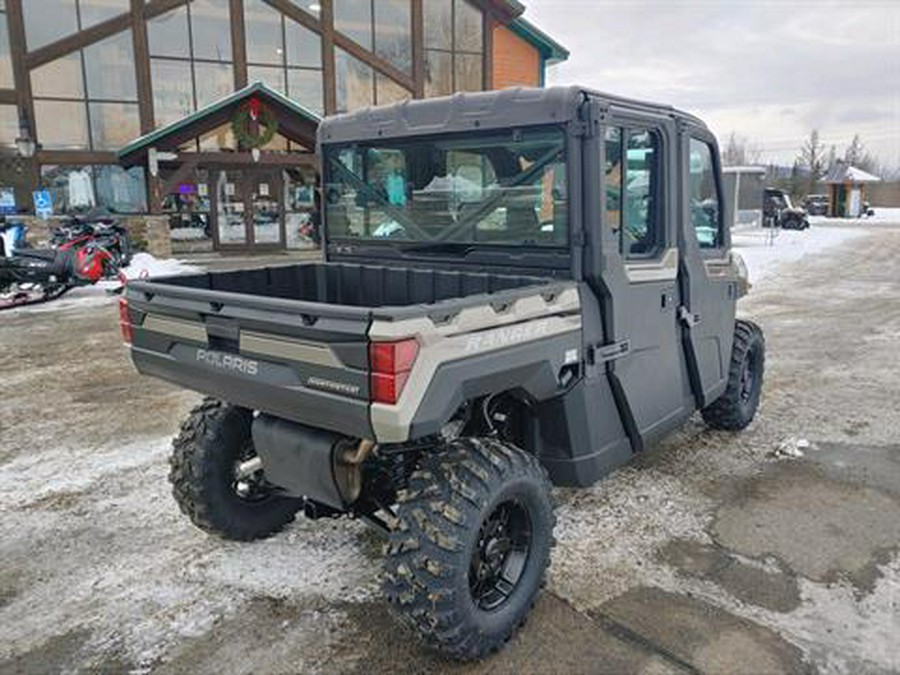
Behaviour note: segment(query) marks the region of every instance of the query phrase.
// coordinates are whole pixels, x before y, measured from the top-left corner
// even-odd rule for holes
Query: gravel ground
[[[377,595],[380,541],[358,521],[298,521],[272,540],[247,545],[221,542],[193,529],[172,501],[166,479],[169,440],[198,396],[135,374],[119,341],[115,304],[95,297],[49,310],[6,312],[0,318],[0,428],[0,672],[156,672],[227,673],[395,672],[399,663],[410,672],[854,672],[900,672],[900,448],[896,429],[900,420],[900,224],[855,224],[853,236],[818,225],[804,235],[830,241],[771,266],[738,311],[762,323],[768,339],[767,381],[760,415],[746,432],[736,435],[706,430],[697,417],[655,449],[588,490],[559,490],[559,529],[547,588],[530,622],[503,653],[483,664],[452,665],[422,650],[391,622]],[[775,456],[776,447],[795,448],[797,438],[810,442],[802,456]]]

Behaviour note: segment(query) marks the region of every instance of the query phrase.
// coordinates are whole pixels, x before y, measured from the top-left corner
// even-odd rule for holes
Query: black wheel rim
[[[503,606],[514,593],[522,578],[527,562],[532,540],[532,525],[527,509],[515,499],[498,504],[481,525],[469,568],[469,586],[472,599],[478,608],[484,611],[493,611]]]
[[[259,502],[268,498],[271,494],[271,488],[265,480],[263,469],[258,470],[249,475],[241,476],[239,470],[241,464],[257,456],[252,442],[248,442],[242,449],[238,459],[233,464],[232,488],[236,496],[243,501],[252,502]]]
[[[752,350],[747,353],[741,370],[740,385],[740,398],[742,404],[748,404],[751,400],[754,394],[756,383],[756,353]]]

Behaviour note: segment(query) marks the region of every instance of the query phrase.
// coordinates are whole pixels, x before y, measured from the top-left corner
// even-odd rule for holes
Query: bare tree
[[[844,161],[853,166],[857,167],[873,174],[877,174],[879,170],[878,162],[869,154],[862,142],[859,134],[855,134],[850,144],[847,148],[844,154]]]
[[[746,137],[738,136],[733,130],[729,136],[726,146],[722,154],[723,165],[728,166],[743,166],[755,164],[759,162],[761,155],[761,150],[753,144],[750,143]]]
[[[810,135],[801,148],[795,163],[797,178],[801,173],[805,173],[809,176],[805,182],[805,189],[807,194],[815,192],[816,183],[824,176],[826,158],[824,148],[817,129],[813,129]]]

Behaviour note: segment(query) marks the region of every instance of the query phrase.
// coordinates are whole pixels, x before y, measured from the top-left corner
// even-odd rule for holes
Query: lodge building
[[[309,220],[315,205],[315,131],[321,116],[408,99],[515,86],[542,86],[546,67],[568,58],[568,51],[523,17],[524,7],[516,0],[0,0],[0,202],[7,213],[34,214],[35,190],[50,196],[53,217],[99,208],[124,219],[149,218],[165,222],[175,250],[281,249],[309,246]]]

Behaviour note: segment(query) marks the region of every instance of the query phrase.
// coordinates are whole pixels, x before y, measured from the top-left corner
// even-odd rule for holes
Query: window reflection
[[[15,140],[18,136],[18,113],[15,105],[0,105],[0,146],[15,146]]]
[[[127,101],[137,101],[137,94],[132,36],[129,30],[84,48],[84,61],[87,83],[88,98]]]
[[[426,77],[425,90],[427,96],[445,95],[458,91],[479,91],[483,89],[483,38],[484,22],[482,10],[464,0],[424,0],[426,63],[425,73]]]
[[[76,1],[72,0],[26,0],[22,5],[26,36],[27,49],[32,51],[78,31]]]
[[[45,149],[87,149],[89,145],[86,110],[84,103],[80,101],[67,101],[35,100],[34,105],[36,129],[37,136]]]
[[[404,72],[411,73],[412,63],[411,6],[409,0],[376,0],[374,4],[375,22],[375,51],[377,55],[385,59]]]
[[[11,57],[8,33],[8,24],[6,12],[0,9],[0,88],[14,88],[14,82]]]
[[[228,0],[193,0],[189,6],[190,12],[192,44],[194,58],[224,61],[232,60],[230,8]]]
[[[336,29],[367,49],[372,49],[372,5],[371,0],[333,0],[334,25]],[[379,0],[383,3],[388,0]]]
[[[129,0],[78,0],[80,21],[82,30],[96,24],[119,15],[129,12],[130,8],[130,4]]]
[[[335,48],[335,69],[336,107],[338,112],[345,112],[372,105],[374,101],[374,92],[373,71],[371,67],[342,50]]]
[[[140,126],[138,105],[134,103],[92,103],[89,106],[91,134],[93,148],[97,150],[117,150],[125,145],[140,135]]]

